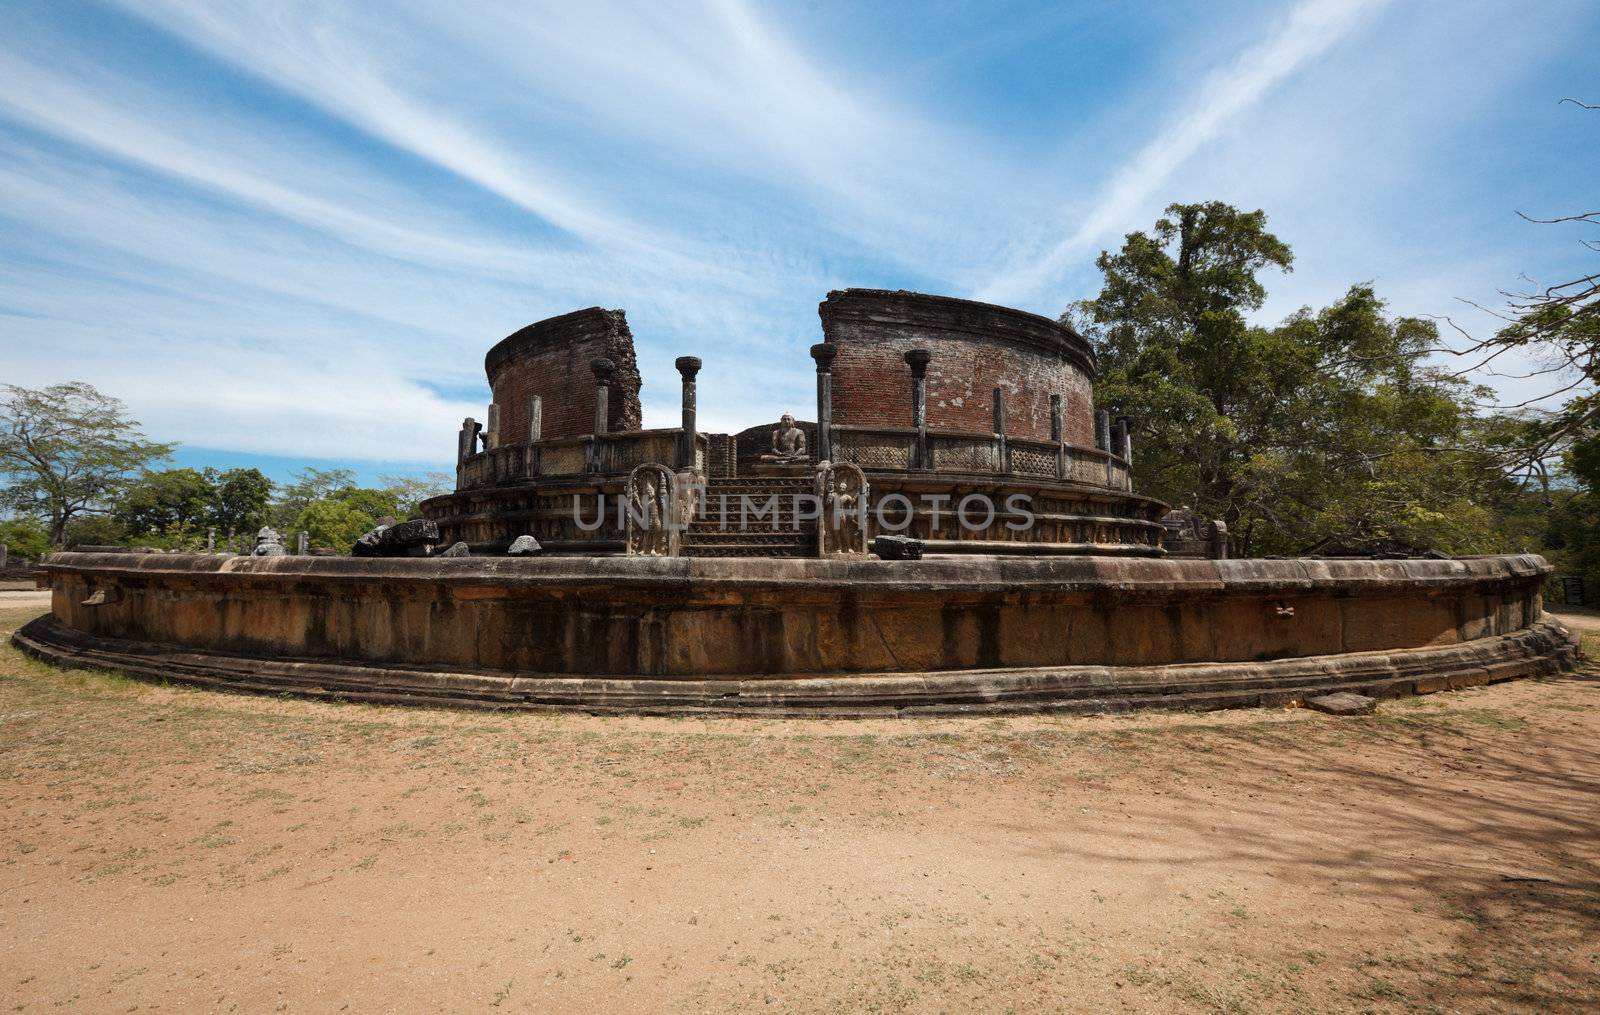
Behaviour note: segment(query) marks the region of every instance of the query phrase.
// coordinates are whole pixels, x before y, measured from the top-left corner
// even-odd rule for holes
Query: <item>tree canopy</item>
[[[1104,252],[1096,262],[1106,277],[1099,296],[1073,305],[1064,316],[1093,342],[1101,367],[1095,395],[1102,406],[1134,421],[1136,489],[1228,523],[1236,554],[1298,554],[1323,539],[1388,540],[1461,552],[1483,549],[1495,539],[1487,498],[1505,493],[1505,476],[1482,449],[1483,425],[1472,413],[1472,390],[1465,382],[1427,364],[1426,357],[1438,344],[1433,321],[1390,316],[1371,285],[1354,284],[1338,302],[1320,310],[1303,309],[1276,326],[1252,325],[1247,316],[1265,303],[1264,272],[1292,267],[1290,247],[1266,229],[1266,215],[1214,203],[1170,206],[1151,231],[1131,233],[1117,253]]]
[[[252,533],[266,523],[273,483],[257,469],[199,470],[183,468],[146,473],[130,484],[117,503],[113,516],[128,535],[152,544],[194,549],[203,544],[206,529],[215,528],[221,535]]]
[[[4,507],[45,520],[52,546],[63,546],[68,525],[81,514],[110,512],[113,498],[150,463],[169,457],[174,445],[151,441],[140,431],[138,422],[128,418],[123,404],[85,383],[73,382],[35,389],[6,384],[0,397],[0,472],[8,480],[3,492]]]

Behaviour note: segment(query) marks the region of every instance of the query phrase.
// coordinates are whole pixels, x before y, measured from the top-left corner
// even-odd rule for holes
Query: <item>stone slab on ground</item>
[[[1307,699],[1306,706],[1311,709],[1333,715],[1348,716],[1371,714],[1375,709],[1377,702],[1375,698],[1350,692],[1337,692]]]

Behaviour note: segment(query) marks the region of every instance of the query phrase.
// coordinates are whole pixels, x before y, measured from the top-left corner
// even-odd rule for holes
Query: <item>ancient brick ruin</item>
[[[697,358],[678,357],[683,409],[678,427],[641,429],[635,354],[623,312],[592,308],[525,327],[490,350],[486,365],[494,397],[487,425],[468,419],[459,434],[458,490],[423,504],[427,517],[373,533],[372,556],[310,557],[262,534],[263,555],[77,552],[52,555],[41,567],[53,591],[52,613],[15,633],[15,644],[43,660],[201,686],[376,702],[689,715],[958,715],[1286,705],[1342,693],[1373,697],[1419,694],[1571,669],[1577,641],[1540,607],[1548,565],[1533,555],[1431,560],[1221,560],[1226,531],[1131,491],[1128,423],[1093,410],[1093,352],[1069,327],[1012,309],[901,292],[846,290],[822,302],[814,420],[780,419],[730,435],[698,431]],[[959,504],[1005,505],[973,523]]]
[[[423,505],[447,541],[465,540],[475,553],[501,553],[520,535],[533,535],[548,553],[629,553],[628,527],[601,506],[636,498],[627,481],[639,466],[659,465],[672,472],[673,506],[653,509],[655,518],[681,520],[685,530],[671,552],[688,556],[815,556],[828,541],[793,498],[819,492],[824,464],[858,466],[874,503],[907,503],[902,532],[921,540],[929,553],[1160,556],[1165,505],[1132,493],[1128,424],[1095,413],[1091,394],[1096,365],[1091,347],[1068,326],[1031,313],[964,300],[899,291],[854,289],[832,292],[819,306],[822,342],[811,350],[817,371],[816,418],[796,422],[805,453],[786,457],[773,453],[777,420],[734,434],[707,434],[695,430],[695,359],[680,359],[685,405],[681,427],[647,430],[640,428],[639,379],[630,331],[622,311],[592,308],[537,322],[504,339],[489,352],[485,365],[494,399],[479,443],[474,420],[463,429],[456,492]],[[727,504],[743,497],[777,500],[776,516],[757,525],[731,524]],[[994,505],[1027,503],[1032,521],[1025,527],[1004,510],[981,526],[975,509],[958,518],[955,508],[974,496]],[[870,517],[865,535],[869,542],[885,527]]]

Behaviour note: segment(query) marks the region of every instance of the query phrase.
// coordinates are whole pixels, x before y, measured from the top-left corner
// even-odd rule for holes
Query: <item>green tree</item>
[[[129,419],[122,403],[87,384],[74,382],[34,390],[7,384],[0,398],[0,474],[7,482],[0,495],[6,507],[44,520],[53,546],[64,546],[68,525],[84,514],[108,512],[117,493],[152,462],[169,457],[174,445],[147,440],[136,421]]]
[[[321,470],[314,468],[307,468],[297,473],[293,481],[283,486],[271,509],[274,524],[281,529],[297,528],[299,515],[311,504],[327,499],[342,491],[355,488],[355,473],[348,469]]]
[[[211,476],[188,467],[146,473],[128,486],[116,502],[113,517],[137,537],[194,532],[203,529],[212,514],[216,491]]]
[[[297,515],[293,528],[307,530],[311,544],[315,547],[348,552],[359,537],[386,518],[394,519],[398,511],[394,496],[389,491],[355,487],[348,487],[309,504]]]
[[[1423,364],[1438,338],[1432,321],[1390,318],[1371,286],[1354,285],[1339,302],[1318,312],[1303,310],[1274,328],[1250,324],[1246,315],[1264,304],[1263,270],[1290,268],[1291,250],[1266,230],[1266,215],[1215,203],[1171,206],[1150,233],[1132,233],[1117,254],[1103,253],[1097,262],[1106,277],[1100,296],[1072,306],[1066,315],[1095,345],[1101,369],[1095,395],[1102,407],[1135,420],[1135,476],[1141,491],[1228,523],[1235,553],[1295,554],[1326,537],[1365,540],[1389,539],[1462,552],[1477,549],[1492,538],[1493,520],[1483,500],[1504,492],[1505,479],[1476,436],[1469,385]]]
[[[1560,573],[1580,576],[1583,580],[1586,601],[1590,604],[1600,603],[1600,434],[1590,431],[1571,443],[1562,460],[1561,478],[1567,480],[1553,497],[1545,534],[1546,550]]]
[[[397,517],[410,518],[420,517],[420,505],[424,500],[452,492],[454,488],[454,477],[447,473],[431,471],[419,476],[380,476],[384,486],[384,490],[392,495],[397,505]]]
[[[37,519],[26,517],[0,520],[0,544],[5,545],[13,558],[36,560],[48,554],[52,548],[47,530]]]
[[[252,533],[267,524],[270,518],[270,502],[274,483],[256,468],[237,468],[219,472],[208,469],[205,474],[212,484],[214,491],[209,513],[209,523],[222,532]]]

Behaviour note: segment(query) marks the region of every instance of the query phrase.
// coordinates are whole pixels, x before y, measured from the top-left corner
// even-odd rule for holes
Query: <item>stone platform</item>
[[[1538,556],[1512,556],[1440,561],[1217,561],[1084,558],[969,558],[902,562],[693,558],[369,559],[189,555],[59,554],[46,561],[54,612],[16,633],[16,645],[43,660],[220,688],[412,704],[683,714],[841,715],[1118,711],[1145,707],[1193,709],[1280,704],[1343,689],[1382,698],[1556,672],[1572,667],[1576,642],[1561,624],[1542,615],[1538,590],[1548,569]]]

